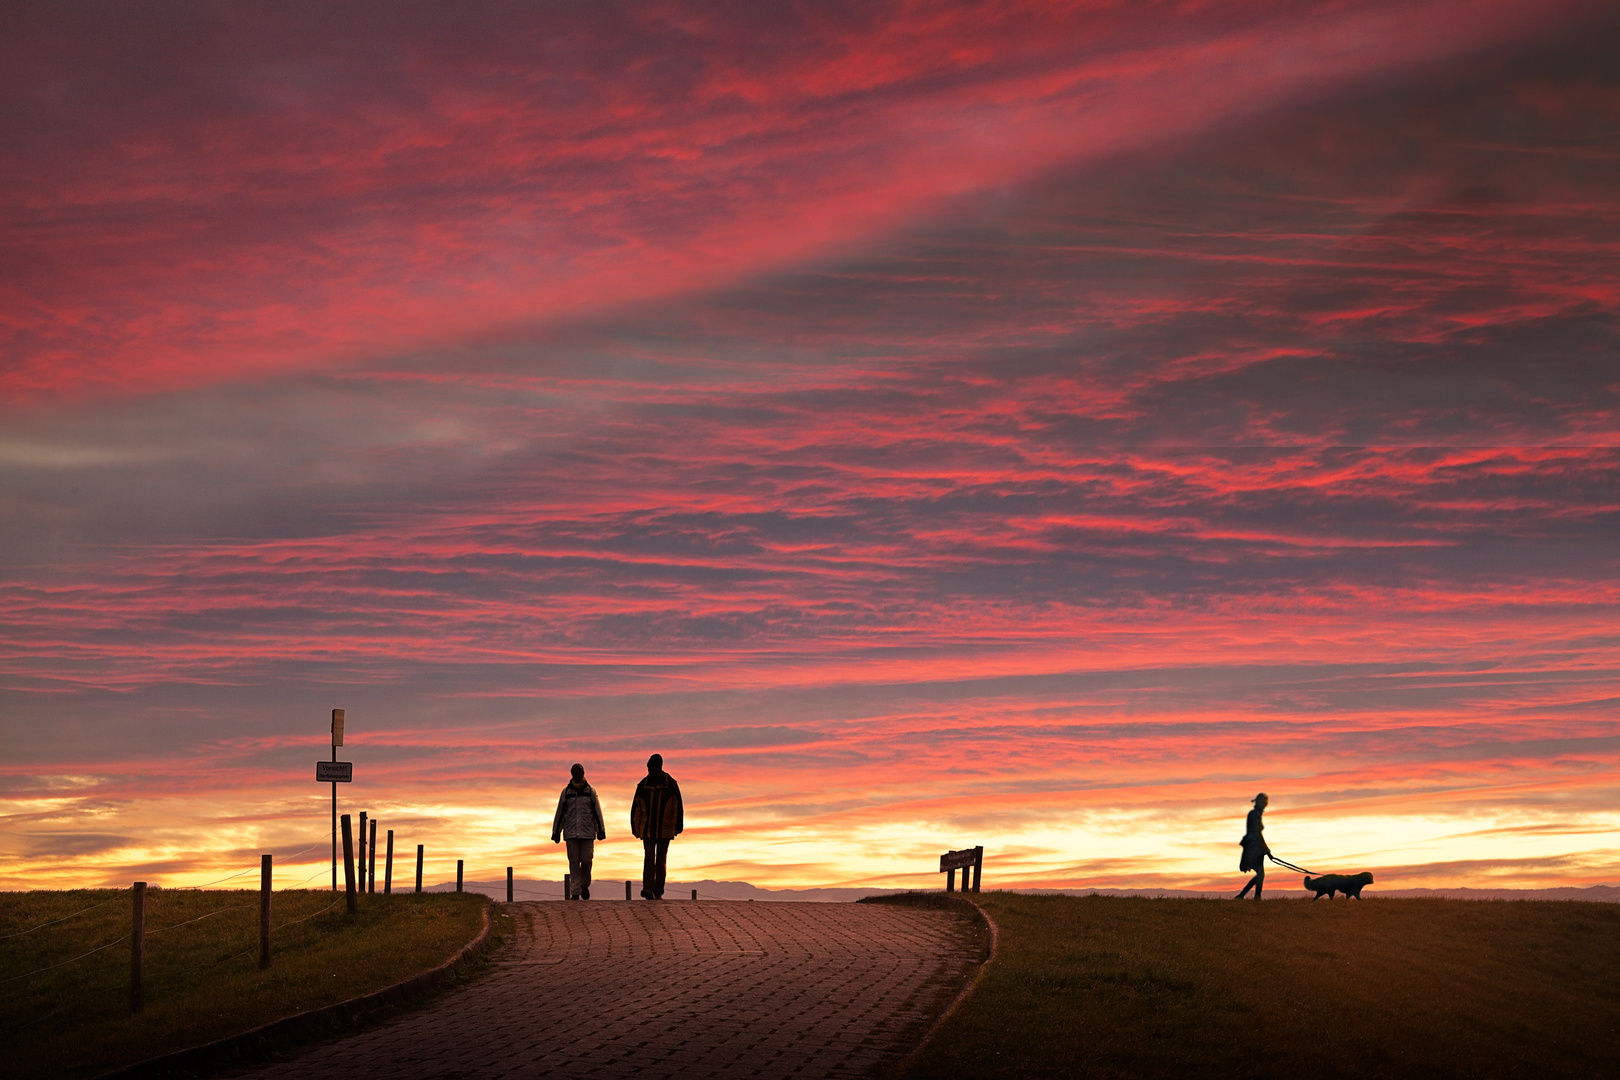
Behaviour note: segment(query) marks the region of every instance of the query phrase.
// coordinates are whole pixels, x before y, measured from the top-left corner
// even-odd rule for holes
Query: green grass
[[[346,917],[341,895],[322,890],[291,890],[274,893],[273,965],[266,972],[258,969],[258,892],[150,890],[146,904],[144,1010],[134,1017],[129,1012],[131,897],[128,889],[0,893],[0,1034],[8,1077],[81,1077],[246,1031],[270,1021],[379,990],[442,963],[478,934],[485,898],[471,894],[434,894],[361,897],[359,915]],[[28,975],[111,942],[111,947],[53,970]],[[75,917],[25,933],[30,928],[70,915]]]
[[[1353,901],[1276,900],[1258,903],[1207,900],[1042,896],[988,893],[979,898],[1000,929],[999,954],[976,990],[902,1074],[909,1080],[936,1077],[1260,1078],[1613,1077],[1620,1049],[1620,907],[1597,903],[1404,899]]]

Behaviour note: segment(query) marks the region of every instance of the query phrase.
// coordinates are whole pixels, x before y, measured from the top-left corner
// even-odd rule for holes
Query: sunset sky
[[[686,792],[688,828],[669,856],[672,880],[939,887],[938,854],[983,843],[986,886],[1235,888],[1244,811],[1263,789],[1272,849],[1315,870],[1373,870],[1381,887],[1620,884],[1620,21],[1609,4],[1514,0],[1114,3],[660,3],[631,4],[11,4],[0,30],[0,888],[203,883],[278,857],[281,884],[327,875],[330,788],[314,781],[332,708],[345,708],[356,781],[338,795],[428,853],[428,878],[563,875],[550,819],[570,762],[583,761],[610,818],[597,876],[639,876],[628,797],[655,750]]]

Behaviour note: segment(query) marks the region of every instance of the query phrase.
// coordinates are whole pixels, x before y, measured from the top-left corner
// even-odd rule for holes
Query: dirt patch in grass
[[[1620,1041],[1620,906],[1569,902],[1413,900],[1231,902],[1208,900],[1044,896],[986,893],[978,898],[1000,929],[999,953],[977,988],[903,1074],[909,1080],[938,1076],[1151,1078],[1220,1077],[1356,1078],[1612,1077]]]
[[[143,1012],[133,1017],[129,1010],[131,899],[129,890],[81,890],[60,892],[0,893],[0,1039],[6,1047],[6,1074],[12,1077],[88,1077],[165,1053],[237,1034],[283,1017],[368,994],[443,963],[480,933],[485,897],[469,894],[363,896],[357,916],[347,918],[341,894],[310,889],[274,893],[273,966],[258,970],[258,892],[154,890],[147,895]]]

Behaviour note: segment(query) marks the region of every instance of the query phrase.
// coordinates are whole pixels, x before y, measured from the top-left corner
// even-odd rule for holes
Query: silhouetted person
[[[1256,900],[1261,900],[1265,873],[1265,858],[1271,853],[1264,839],[1262,815],[1268,803],[1268,796],[1262,792],[1253,799],[1254,808],[1247,814],[1246,831],[1242,841],[1241,871],[1255,873],[1235,898],[1241,900],[1253,887]]]
[[[566,839],[569,868],[569,899],[590,900],[589,890],[595,840],[605,840],[604,819],[596,793],[586,781],[584,767],[576,762],[571,768],[572,779],[561,792],[553,824],[552,841],[557,843],[561,837]]]
[[[671,839],[684,830],[684,817],[681,793],[674,778],[664,771],[662,755],[654,754],[647,761],[648,774],[637,786],[631,807],[631,827],[634,835],[642,839],[645,852],[641,896],[646,899],[661,899],[664,891],[668,848]]]

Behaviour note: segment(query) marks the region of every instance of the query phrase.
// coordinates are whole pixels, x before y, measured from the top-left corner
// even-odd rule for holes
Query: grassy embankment
[[[485,897],[469,894],[365,895],[355,918],[346,917],[342,895],[323,890],[290,890],[273,894],[273,966],[258,970],[258,892],[150,890],[146,903],[144,1010],[134,1017],[129,1010],[131,899],[128,889],[0,893],[0,1035],[7,1077],[82,1077],[249,1030],[274,1020],[374,992],[441,964],[478,935]],[[60,967],[18,978],[111,943],[109,948]],[[54,925],[40,925],[100,905]]]
[[[1286,1077],[1290,1080],[1392,1077],[1612,1077],[1620,1059],[1620,905],[1572,902],[1412,900],[1230,902],[1205,900],[1040,896],[988,893],[979,898],[1000,929],[999,954],[975,991],[903,1074],[909,1080],[933,1077]]]

